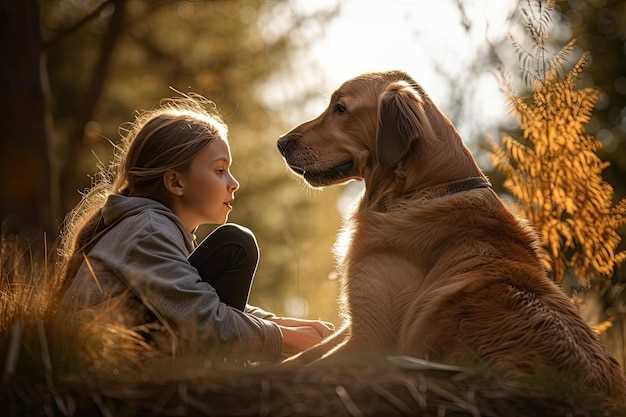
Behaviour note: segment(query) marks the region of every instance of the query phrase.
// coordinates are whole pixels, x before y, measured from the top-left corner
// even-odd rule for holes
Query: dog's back
[[[401,317],[396,348],[399,353],[410,354],[433,360],[464,365],[486,364],[513,376],[557,377],[579,382],[590,389],[615,395],[626,394],[624,375],[617,361],[611,357],[565,295],[546,275],[539,258],[538,242],[533,232],[514,218],[492,191],[478,190],[413,205],[407,201],[396,210],[380,213],[364,211],[360,215],[354,241],[356,258],[385,247],[395,253],[410,254],[415,269],[424,272],[419,283],[406,282],[406,289],[416,296],[410,304],[395,304],[401,310],[388,315]],[[416,276],[407,272],[406,277]]]

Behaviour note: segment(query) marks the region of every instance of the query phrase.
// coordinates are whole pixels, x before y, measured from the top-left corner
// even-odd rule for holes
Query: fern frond
[[[580,76],[584,70],[591,60],[591,56],[589,52],[584,52],[572,68],[566,75],[564,78],[567,83],[573,84]]]
[[[522,140],[504,134],[498,147],[493,147],[490,154],[495,167],[506,175],[504,186],[511,192],[523,217],[529,220],[539,233],[544,251],[542,261],[556,282],[560,282],[568,269],[582,285],[589,285],[591,278],[611,275],[616,264],[626,261],[626,252],[615,252],[621,240],[618,230],[626,221],[626,198],[613,205],[613,188],[602,179],[602,172],[609,164],[598,157],[600,142],[585,131],[600,93],[596,88],[577,89],[575,83],[590,61],[590,53],[584,52],[569,71],[563,75],[563,69],[576,44],[573,38],[546,63],[544,40],[549,32],[554,1],[526,0],[527,7],[521,11],[531,44],[530,51],[511,36],[511,43],[518,57],[521,78],[531,89],[530,97],[522,97],[512,92],[508,83],[503,86],[508,100],[519,121]]]
[[[547,33],[550,31],[552,23],[552,16],[553,8],[548,3],[544,7],[540,7],[538,19],[538,23],[543,33]],[[540,6],[543,2],[539,2]]]
[[[556,79],[562,75],[563,69],[568,57],[570,56],[574,49],[576,45],[576,39],[572,38],[551,60],[548,65],[548,70],[546,76],[546,81],[552,81]]]
[[[508,36],[511,43],[515,51],[518,61],[521,66],[523,70],[530,69],[530,67],[534,62],[536,58],[534,53],[530,52],[525,48],[510,34]]]

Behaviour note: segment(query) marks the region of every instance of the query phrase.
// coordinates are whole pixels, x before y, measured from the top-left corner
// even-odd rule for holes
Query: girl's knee
[[[216,234],[216,236],[231,244],[236,244],[242,247],[248,256],[257,260],[259,256],[259,250],[256,238],[253,232],[249,228],[233,223],[227,223],[220,226],[213,231],[212,234]]]

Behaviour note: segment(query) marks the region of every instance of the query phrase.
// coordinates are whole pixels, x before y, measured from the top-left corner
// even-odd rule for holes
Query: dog
[[[411,355],[429,360],[464,366],[487,365],[506,375],[517,376],[537,375],[543,369],[576,379],[587,387],[618,396],[626,393],[626,381],[618,362],[612,358],[560,288],[549,279],[540,260],[541,249],[534,231],[512,215],[495,193],[453,125],[417,83],[406,73],[398,71],[363,74],[342,84],[332,95],[328,106],[321,115],[298,126],[280,138],[277,145],[289,168],[313,187],[323,187],[355,180],[364,181],[365,191],[351,219],[349,248],[340,263],[344,282],[343,299],[349,324],[318,345],[289,359],[287,363],[303,364],[337,355],[362,353]]]

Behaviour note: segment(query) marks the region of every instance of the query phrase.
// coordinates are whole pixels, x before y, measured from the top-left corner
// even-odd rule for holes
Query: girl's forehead
[[[213,160],[223,159],[230,160],[230,148],[228,142],[222,138],[218,137],[213,140],[199,152],[206,158],[212,161]]]

